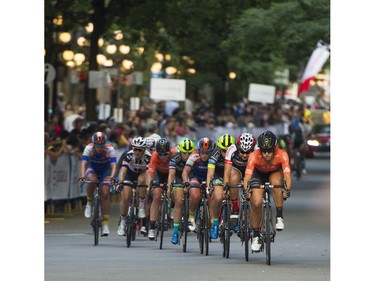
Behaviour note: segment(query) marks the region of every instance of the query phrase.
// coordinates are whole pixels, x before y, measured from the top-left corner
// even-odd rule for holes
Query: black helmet
[[[258,147],[259,147],[261,151],[273,151],[277,144],[277,138],[275,134],[268,130],[266,130],[261,133],[258,138]]]
[[[170,141],[165,138],[162,138],[158,140],[156,144],[156,151],[159,153],[169,153],[170,151],[171,145]]]

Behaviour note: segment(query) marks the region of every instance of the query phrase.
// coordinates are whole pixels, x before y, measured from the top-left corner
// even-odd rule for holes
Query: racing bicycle
[[[158,216],[157,223],[155,239],[156,242],[158,239],[159,234],[160,236],[160,249],[162,249],[163,243],[164,232],[171,228],[170,216],[169,216],[168,212],[168,208],[169,200],[167,194],[168,187],[166,182],[161,186],[162,190],[161,199],[161,203]]]
[[[95,181],[85,180],[81,185],[80,187],[82,190],[83,184],[93,184],[95,185],[94,196],[93,194],[91,213],[91,221],[90,223],[93,229],[94,237],[94,244],[96,247],[99,243],[99,228],[101,233],[102,231],[102,223],[103,219],[102,214],[101,190],[101,187],[108,184],[112,186],[112,183],[109,181]],[[102,233],[101,236],[103,236]]]
[[[275,188],[281,188],[287,191],[285,179],[283,182],[281,185],[274,185],[269,182],[260,185],[256,184],[251,184],[249,189],[256,188],[264,189],[263,195],[262,212],[261,220],[260,239],[261,247],[260,251],[264,251],[265,247],[266,255],[266,264],[269,265],[271,264],[271,242],[274,242],[276,234],[275,219],[272,214],[272,207],[270,198],[272,193],[271,190]],[[253,238],[251,237],[251,243]]]
[[[199,242],[200,252],[202,254],[204,253],[207,257],[209,250],[209,243],[210,237],[209,239],[210,222],[209,217],[208,200],[207,196],[211,193],[207,190],[207,186],[205,181],[203,182],[202,182],[198,188],[200,188],[201,192],[201,199],[198,207],[197,226],[197,237]]]
[[[123,190],[124,186],[128,186],[132,188],[132,192],[130,204],[128,214],[126,220],[125,230],[126,236],[126,244],[129,249],[130,246],[132,241],[134,241],[136,236],[137,224],[138,217],[137,216],[137,188],[140,187],[140,188],[145,187],[147,188],[149,186],[140,184],[136,181],[123,180],[125,181],[119,183],[116,191],[120,193]]]
[[[223,247],[223,257],[228,258],[229,258],[230,246],[230,238],[232,234],[231,215],[231,211],[232,205],[230,197],[230,189],[233,188],[241,188],[242,190],[243,185],[242,183],[233,185],[229,185],[227,182],[224,187],[224,198],[222,202],[221,215],[221,221],[219,229],[220,237],[220,242],[222,243]]]

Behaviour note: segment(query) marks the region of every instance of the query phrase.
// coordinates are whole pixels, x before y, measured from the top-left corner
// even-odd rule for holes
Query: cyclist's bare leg
[[[201,197],[199,185],[200,183],[196,181],[192,181],[190,182],[191,188],[190,186],[189,191],[189,209],[190,213],[194,213],[195,215],[195,212],[199,204]],[[194,187],[192,187],[192,186],[196,186]]]
[[[175,188],[173,191],[174,203],[175,203],[173,211],[173,217],[174,223],[179,223],[181,222],[182,214],[182,202],[184,191],[184,189],[182,188]]]
[[[230,194],[232,205],[232,209],[233,211],[237,211],[239,210],[238,201],[238,190],[237,188],[233,188],[231,189],[230,190]],[[242,178],[242,174],[237,169],[232,167],[230,182],[230,185],[234,185],[239,184]]]
[[[282,191],[284,191],[280,188],[276,188],[274,189],[273,190],[273,197],[275,204],[276,208],[283,208],[283,205],[284,199]],[[281,171],[277,171],[270,174],[269,179],[271,184],[279,185],[282,184],[283,177],[283,173]]]
[[[251,190],[250,202],[251,206],[250,211],[250,219],[251,225],[253,229],[259,229],[261,225],[261,210],[263,199],[263,194],[264,190],[255,188]]]
[[[213,219],[218,218],[221,211],[222,203],[222,201],[224,197],[224,189],[222,185],[216,185],[215,187],[214,185],[214,190],[211,196],[208,197],[210,198],[209,205],[211,222],[212,224]]]
[[[129,186],[124,186],[122,191],[121,192],[121,197],[119,205],[120,209],[120,214],[122,217],[126,217],[128,213],[128,210],[131,197],[132,188]]]
[[[156,222],[157,218],[158,220],[158,215],[161,202],[161,200],[162,188],[154,187],[152,192],[153,198],[150,209],[150,223]]]
[[[110,211],[110,186],[108,185],[104,185],[102,186],[102,190],[101,197],[102,201],[103,219],[103,224],[108,224]]]
[[[87,184],[86,186],[87,202],[91,204],[95,188],[95,184]],[[89,169],[86,170],[85,176],[86,180],[93,182],[96,182],[97,180],[97,176],[93,170],[89,168]]]
[[[139,187],[137,188],[138,194],[137,192],[138,196],[139,208],[141,208],[145,209],[146,217],[148,212],[149,207],[148,204],[148,200],[146,200],[147,194],[147,188],[143,187],[139,188]],[[138,176],[138,184],[143,185],[145,185],[146,180],[145,177],[145,171]]]

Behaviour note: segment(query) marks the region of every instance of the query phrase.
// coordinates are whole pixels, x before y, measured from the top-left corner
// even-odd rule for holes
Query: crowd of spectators
[[[212,129],[218,126],[229,128],[242,128],[249,131],[254,127],[264,127],[282,122],[289,124],[292,118],[298,116],[302,119],[306,110],[310,110],[312,106],[293,100],[278,99],[273,105],[254,103],[245,98],[240,102],[232,104],[226,104],[217,114],[212,106],[205,99],[189,100],[180,103],[167,101],[155,101],[150,98],[146,90],[141,100],[139,110],[130,110],[128,105],[124,103],[124,113],[123,122],[119,123],[112,117],[96,122],[87,122],[85,116],[85,105],[73,105],[63,100],[63,94],[59,94],[59,107],[49,117],[45,124],[45,152],[54,160],[60,153],[70,153],[79,156],[84,147],[90,140],[92,134],[97,131],[102,131],[106,133],[110,142],[117,148],[126,148],[133,137],[139,136],[146,137],[154,133],[169,139],[173,146],[177,144],[180,138],[187,137],[196,140],[196,128],[203,127]]]

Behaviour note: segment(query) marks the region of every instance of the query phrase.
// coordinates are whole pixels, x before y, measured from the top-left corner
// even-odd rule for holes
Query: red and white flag
[[[313,52],[304,71],[300,84],[300,86],[298,96],[300,96],[302,92],[309,90],[310,86],[310,82],[318,73],[322,68],[324,64],[330,56],[330,52],[329,45],[326,45],[319,41],[316,48]]]

